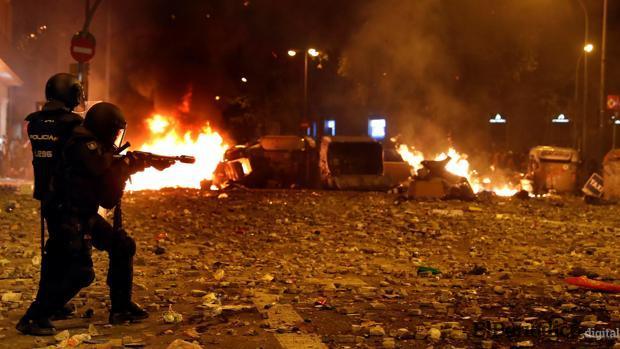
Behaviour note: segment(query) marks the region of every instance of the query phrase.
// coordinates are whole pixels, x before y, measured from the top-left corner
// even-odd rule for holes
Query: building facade
[[[23,82],[11,67],[11,63],[17,59],[16,54],[12,46],[12,13],[11,0],[0,0],[0,136],[4,140],[7,136],[7,130],[9,118],[9,114],[11,109],[11,99],[12,89],[22,85]]]

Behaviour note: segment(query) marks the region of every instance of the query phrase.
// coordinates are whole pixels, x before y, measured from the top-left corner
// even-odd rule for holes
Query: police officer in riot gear
[[[31,145],[33,157],[34,187],[34,198],[41,201],[41,248],[43,252],[45,221],[49,221],[51,212],[49,208],[53,191],[52,186],[52,177],[56,170],[61,151],[74,128],[81,124],[83,118],[77,114],[73,113],[74,108],[83,103],[84,99],[82,85],[75,76],[65,73],[60,73],[53,76],[47,81],[45,89],[46,102],[42,109],[27,116],[26,120],[28,124],[27,130]],[[46,272],[48,261],[47,255],[43,254],[40,285],[53,282]],[[58,309],[54,309],[54,315],[58,318],[65,318],[71,314],[71,308],[63,304]]]
[[[55,171],[59,151],[63,146],[73,129],[82,122],[82,118],[73,112],[74,108],[83,103],[84,97],[82,85],[75,76],[65,73],[60,73],[53,76],[47,81],[45,89],[46,103],[41,110],[31,114],[26,118],[28,125],[27,131],[32,145],[34,176],[35,181],[34,192],[35,199],[40,200],[44,204],[49,196],[52,175]]]
[[[54,311],[64,305],[82,289],[90,284],[95,277],[90,253],[92,246],[109,253],[109,266],[107,282],[110,288],[111,309],[109,320],[111,324],[135,321],[147,318],[149,314],[132,301],[133,258],[136,248],[135,242],[123,228],[116,229],[97,213],[99,206],[109,209],[119,205],[125,184],[131,174],[143,170],[146,166],[144,160],[130,156],[121,156],[117,154],[118,141],[124,134],[126,122],[119,108],[109,103],[98,103],[89,110],[82,125],[74,129],[63,150],[58,172],[53,181],[54,192],[50,203],[52,213],[47,217],[50,236],[46,245],[47,264],[45,272],[49,282],[41,282],[37,297],[16,327],[24,334],[49,335],[56,333],[50,318]]]

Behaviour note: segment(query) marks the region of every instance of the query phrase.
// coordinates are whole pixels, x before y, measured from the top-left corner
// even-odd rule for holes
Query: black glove
[[[160,171],[161,171],[169,167],[174,164],[174,161],[153,161],[151,164],[153,167]]]
[[[131,174],[143,171],[147,166],[146,161],[141,157],[137,156],[131,152],[129,152],[125,155],[124,160],[128,167]]]

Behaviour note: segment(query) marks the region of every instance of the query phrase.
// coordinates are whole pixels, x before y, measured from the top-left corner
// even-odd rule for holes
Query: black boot
[[[121,324],[127,322],[134,322],[148,318],[150,315],[137,304],[133,302],[128,302],[130,303],[121,309],[112,309],[110,313],[109,320],[110,324]]]
[[[23,316],[16,326],[16,329],[23,334],[27,335],[40,336],[51,336],[56,334],[56,329],[52,323],[49,318],[31,318],[27,315]]]
[[[67,303],[60,309],[55,312],[54,313],[51,318],[53,321],[70,319],[70,318],[74,317],[75,313],[75,307],[73,304]]]

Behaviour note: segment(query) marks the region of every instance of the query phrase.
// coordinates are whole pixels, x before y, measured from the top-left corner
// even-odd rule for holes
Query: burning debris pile
[[[458,152],[452,147],[446,152],[441,153],[432,158],[435,163],[426,160],[424,153],[412,147],[402,144],[398,146],[398,151],[404,161],[410,164],[412,168],[414,176],[427,180],[431,177],[440,178],[456,184],[453,175],[458,176],[465,180],[473,193],[479,193],[485,191],[490,191],[499,196],[514,196],[519,190],[518,186],[505,179],[501,179],[502,185],[488,177],[481,177],[477,171],[470,169],[470,165],[467,155]],[[427,172],[429,170],[425,165],[433,167],[434,171]],[[439,164],[442,164],[441,171],[437,168]]]
[[[475,199],[475,195],[466,177],[455,174],[448,170],[447,167],[451,160],[451,156],[442,160],[436,161],[425,160],[421,162],[422,168],[417,171],[417,174],[412,181],[409,188],[409,197],[417,198],[454,199],[459,199],[471,201]]]

